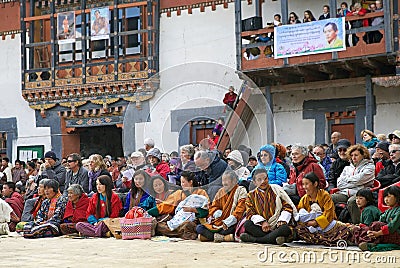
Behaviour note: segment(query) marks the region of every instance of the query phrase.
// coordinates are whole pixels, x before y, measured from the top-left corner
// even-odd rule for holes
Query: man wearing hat
[[[375,148],[375,152],[372,156],[373,161],[374,159],[375,167],[375,175],[377,175],[386,165],[386,163],[389,158],[389,147],[390,143],[386,141],[382,141],[378,143]]]
[[[390,134],[389,135],[389,140],[390,140],[392,144],[400,144],[400,130],[395,130]]]
[[[381,188],[386,187],[390,185],[399,181],[400,181],[400,144],[392,144],[389,146],[389,150],[390,158],[387,162],[387,164],[384,169],[382,169],[376,177],[376,178],[381,184]]]
[[[51,151],[47,151],[44,156],[45,160],[45,164],[44,162],[45,169],[42,174],[42,177],[45,178],[52,179],[56,180],[59,184],[59,189],[61,193],[63,193],[65,185],[66,177],[66,170],[65,168],[57,158],[55,153]]]
[[[257,157],[255,156],[250,156],[248,161],[247,168],[247,169],[251,172],[258,163]]]
[[[145,159],[143,155],[140,151],[136,151],[131,154],[130,159],[131,164],[128,164],[128,169],[122,172],[122,182],[125,186],[126,189],[130,189],[134,173],[138,170],[143,170],[147,169],[146,163]]]
[[[337,143],[336,150],[338,154],[338,158],[332,163],[328,179],[329,184],[328,191],[333,188],[337,188],[337,180],[341,174],[344,168],[345,167],[350,165],[350,163],[348,159],[347,160],[346,152],[347,150],[351,145],[350,141],[346,139],[340,139]]]

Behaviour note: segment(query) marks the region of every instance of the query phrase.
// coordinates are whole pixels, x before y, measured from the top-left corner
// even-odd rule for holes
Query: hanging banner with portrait
[[[58,44],[62,44],[71,43],[75,42],[76,25],[75,24],[75,13],[74,11],[70,11],[68,12],[58,13],[57,16],[57,36]]]
[[[103,8],[97,8],[91,9],[90,15],[91,39],[92,40],[108,39],[109,37],[110,30],[109,19],[109,7],[105,7]]]
[[[311,54],[324,53],[336,51],[341,51],[346,49],[345,42],[345,18],[333,18],[329,19],[298,24],[285,25],[274,28],[274,59],[307,55]]]

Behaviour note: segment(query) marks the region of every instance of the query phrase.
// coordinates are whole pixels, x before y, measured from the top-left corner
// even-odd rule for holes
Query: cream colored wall
[[[230,85],[234,85],[237,90],[240,86],[241,82],[235,72],[236,68],[236,56],[234,4],[230,3],[225,10],[221,4],[217,6],[215,11],[211,11],[211,7],[206,7],[204,13],[197,8],[193,10],[193,14],[189,14],[184,9],[179,17],[173,11],[171,18],[162,13],[160,20],[160,88],[150,102],[151,122],[136,124],[136,144],[140,147],[145,137],[152,137],[158,147],[167,152],[178,149],[179,132],[171,132],[171,126],[170,111],[178,109],[198,108],[223,105],[222,100]]]
[[[45,145],[45,149],[51,149],[51,145],[50,128],[36,127],[35,111],[29,107],[27,102],[22,98],[21,79],[21,70],[20,37],[18,33],[13,40],[7,35],[5,40],[0,40],[0,53],[3,64],[0,64],[0,90],[1,94],[0,101],[0,118],[17,118],[18,138],[13,141],[13,152],[12,159],[16,160],[17,154],[17,146],[38,145]]]
[[[400,87],[396,87],[388,88],[376,86],[374,88],[374,94],[376,98],[377,109],[377,113],[374,119],[374,131],[376,135],[381,133],[386,135],[390,133],[394,130],[400,130]]]

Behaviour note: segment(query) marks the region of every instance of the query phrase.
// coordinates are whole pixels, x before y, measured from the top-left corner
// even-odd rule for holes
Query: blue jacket
[[[157,205],[156,204],[155,198],[150,195],[146,192],[144,192],[143,195],[142,195],[138,206],[142,208],[147,211],[148,210]],[[131,195],[131,191],[129,191],[126,197],[124,208],[124,213],[127,213],[129,210]]]
[[[281,164],[277,163],[276,164],[275,153],[275,147],[271,145],[267,144],[267,145],[262,146],[259,151],[259,152],[264,151],[269,152],[271,161],[266,164],[262,163],[259,154],[258,157],[258,164],[253,170],[248,180],[252,180],[252,176],[255,169],[263,168],[267,170],[268,172],[268,178],[269,184],[276,184],[282,186],[283,186],[283,183],[287,182],[287,174],[285,169]]]

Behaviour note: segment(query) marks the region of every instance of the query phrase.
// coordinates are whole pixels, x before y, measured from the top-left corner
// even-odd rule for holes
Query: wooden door
[[[355,144],[356,141],[355,136],[355,128],[354,123],[350,123],[346,124],[332,124],[331,127],[331,133],[335,132],[339,132],[342,134],[341,138],[343,139],[347,139],[353,144]]]
[[[200,129],[196,129],[196,144],[199,144],[203,139],[207,139],[209,135],[211,138],[212,136],[212,132],[213,128],[198,128]]]

